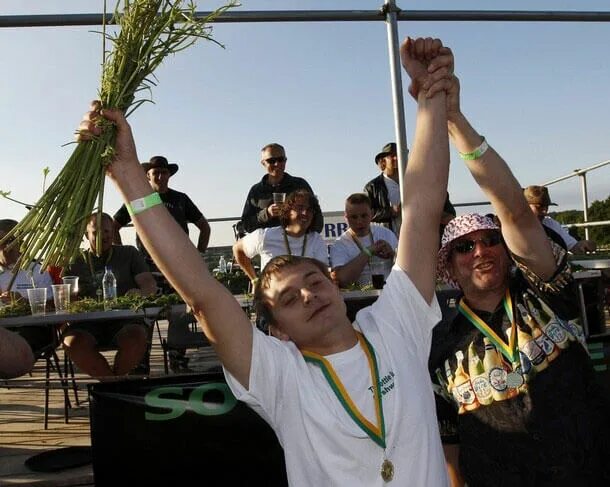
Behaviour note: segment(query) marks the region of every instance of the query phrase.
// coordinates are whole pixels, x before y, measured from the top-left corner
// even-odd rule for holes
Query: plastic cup
[[[70,294],[71,284],[58,284],[56,285],[52,285],[54,304],[56,313],[64,313],[68,312],[70,301]]]
[[[285,202],[286,194],[287,193],[273,193],[273,200],[274,204],[282,204]]]
[[[47,288],[34,288],[32,289],[27,289],[28,298],[30,305],[32,315],[44,315],[46,312]]]
[[[70,286],[70,294],[74,297],[78,296],[79,289],[78,284],[79,280],[79,276],[63,276],[62,280],[64,284],[69,284]]]
[[[373,257],[370,264],[371,274],[371,278],[372,284],[375,289],[381,289],[384,287],[386,275],[386,261],[377,257]]]

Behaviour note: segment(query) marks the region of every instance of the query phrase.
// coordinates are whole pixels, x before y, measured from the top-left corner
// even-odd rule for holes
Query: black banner
[[[89,386],[93,467],[96,487],[126,483],[133,485],[157,484],[180,485],[185,482],[207,485],[250,485],[287,486],[283,452],[272,429],[258,415],[232,395],[221,373],[215,373],[95,384]]]

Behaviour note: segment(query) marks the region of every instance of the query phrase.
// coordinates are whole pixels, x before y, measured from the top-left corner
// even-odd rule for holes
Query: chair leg
[[[64,420],[67,425],[69,418],[69,410],[72,406],[69,397],[68,391],[69,385],[68,381],[67,376],[62,373],[57,353],[53,349],[52,355],[51,355],[55,365],[62,389],[64,396]]]
[[[76,406],[80,405],[78,394],[78,388],[75,380],[75,376],[73,363],[70,359],[64,350],[64,373],[67,380],[69,373],[72,383],[72,387],[74,394]]]
[[[50,386],[50,379],[51,359],[47,355],[46,359],[45,390],[44,418],[44,429],[47,430],[48,428],[48,417]]]

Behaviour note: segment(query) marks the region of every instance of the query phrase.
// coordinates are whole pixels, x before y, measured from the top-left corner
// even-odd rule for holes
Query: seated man
[[[330,257],[332,270],[336,279],[341,287],[346,287],[356,282],[361,285],[371,284],[371,267],[373,256],[386,261],[387,274],[391,268],[398,243],[396,236],[390,229],[377,225],[371,225],[372,211],[370,198],[364,193],[356,193],[351,195],[346,199],[344,215],[349,227],[333,244],[330,249]]]
[[[147,350],[148,331],[145,323],[141,321],[125,320],[116,320],[109,323],[72,323],[63,335],[63,342],[68,355],[81,370],[93,377],[105,378],[127,374],[140,362]],[[79,295],[97,299],[101,294],[102,279],[106,265],[111,268],[117,280],[117,295],[121,296],[130,293],[146,295],[155,294],[157,288],[154,277],[149,271],[142,255],[134,246],[112,246],[114,229],[112,218],[103,212],[101,222],[101,255],[95,254],[97,230],[96,220],[97,214],[91,216],[85,233],[91,249],[82,252],[76,261],[65,269],[65,274],[79,276]],[[98,346],[115,346],[117,350],[112,368],[103,355],[98,351]]]
[[[547,215],[549,206],[558,206],[551,201],[547,186],[530,185],[524,189],[524,195],[529,206],[532,211],[545,227],[556,233],[563,241],[567,250],[574,254],[580,254],[595,251],[597,247],[595,242],[591,240],[576,240],[558,221]]]
[[[33,261],[28,268],[20,270],[14,277],[13,268],[21,254],[19,247],[15,241],[8,241],[0,245],[0,301],[7,305],[14,297],[28,299],[27,290],[35,287],[47,289],[47,300],[53,301],[52,286],[52,280],[50,274],[42,271],[41,265]],[[55,330],[46,326],[28,326],[26,327],[15,327],[10,329],[26,340],[35,355],[41,350],[53,343]],[[0,224],[0,241],[17,225],[17,221],[10,219],[1,219]],[[0,344],[0,349],[4,348]]]
[[[328,265],[328,253],[326,244],[318,232],[314,231],[312,227],[316,216],[321,216],[321,211],[316,198],[308,190],[298,190],[289,194],[281,209],[280,226],[267,228],[260,228],[250,233],[235,243],[233,247],[233,252],[237,262],[253,282],[256,278],[256,272],[250,260],[257,255],[261,255],[261,269],[274,257],[280,255],[297,255],[315,258]]]

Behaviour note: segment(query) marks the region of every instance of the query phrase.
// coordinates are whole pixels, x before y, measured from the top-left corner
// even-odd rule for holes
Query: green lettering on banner
[[[151,407],[171,410],[167,413],[154,413],[146,411],[145,414],[145,419],[152,421],[162,421],[174,419],[182,415],[186,410],[187,402],[183,399],[175,399],[159,397],[163,394],[171,394],[182,395],[183,389],[180,387],[158,387],[148,392],[144,397],[145,405]]]
[[[211,383],[202,385],[193,390],[189,399],[189,405],[192,410],[199,415],[208,416],[222,415],[227,413],[235,407],[237,401],[226,384],[220,383]],[[222,403],[210,402],[205,402],[203,399],[205,392],[217,391],[222,393],[224,399]]]
[[[236,406],[237,401],[226,384],[222,383],[211,383],[207,384],[203,384],[193,389],[188,399],[178,398],[160,397],[169,394],[183,396],[184,389],[180,387],[159,387],[150,391],[145,395],[144,400],[146,407],[150,407],[164,409],[170,410],[165,413],[157,413],[145,411],[145,419],[151,421],[165,421],[175,419],[179,417],[189,409],[198,415],[207,416],[213,416],[226,414]],[[222,402],[204,401],[204,395],[212,391],[221,393],[223,398]]]

